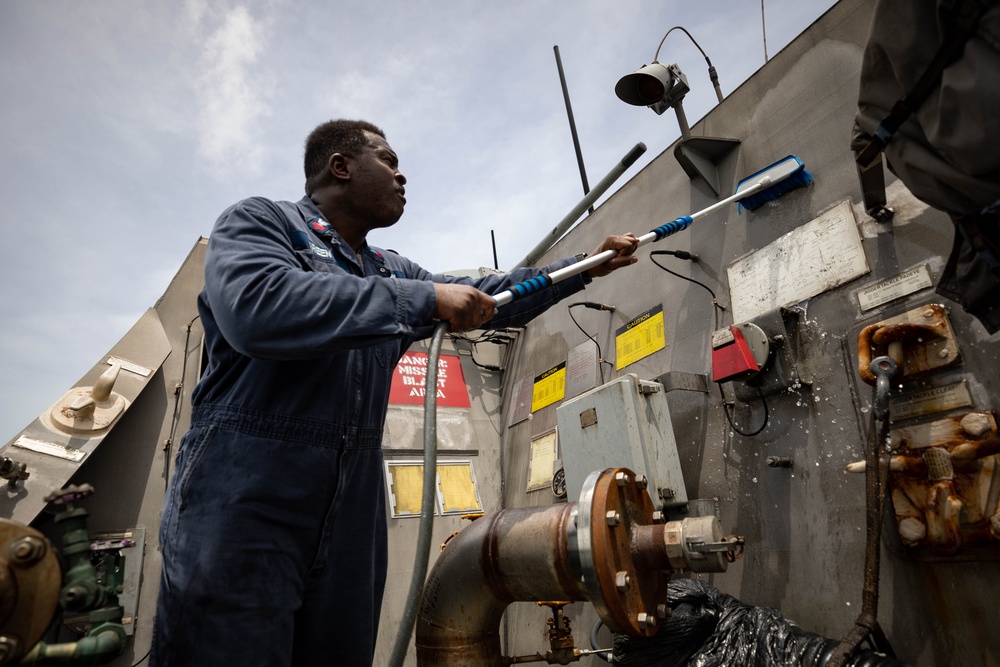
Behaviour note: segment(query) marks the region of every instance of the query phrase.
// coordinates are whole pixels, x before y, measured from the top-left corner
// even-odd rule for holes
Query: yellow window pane
[[[394,465],[389,468],[392,478],[391,490],[395,498],[395,506],[392,513],[396,515],[405,514],[419,514],[421,510],[423,475],[424,465],[414,464],[416,465]]]
[[[481,507],[477,497],[470,464],[461,464],[457,465],[444,465],[438,467],[443,512],[481,511]]]

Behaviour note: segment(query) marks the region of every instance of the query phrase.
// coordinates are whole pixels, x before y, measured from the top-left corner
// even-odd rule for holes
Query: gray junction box
[[[640,380],[635,374],[626,374],[564,403],[557,410],[558,440],[565,473],[568,500],[579,499],[584,481],[592,471],[624,466],[647,478],[649,493],[658,509],[675,507],[688,502],[671,420],[664,390],[658,382]]]

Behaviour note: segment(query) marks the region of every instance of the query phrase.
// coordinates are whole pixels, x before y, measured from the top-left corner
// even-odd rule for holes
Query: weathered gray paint
[[[689,497],[718,499],[724,532],[746,536],[746,555],[723,574],[707,576],[708,581],[749,604],[776,607],[805,629],[837,638],[846,633],[860,612],[865,534],[863,477],[846,474],[844,465],[863,458],[871,389],[856,378],[856,336],[861,327],[926,303],[946,303],[959,337],[965,364],[927,380],[936,385],[968,378],[977,409],[996,409],[998,344],[956,306],[925,290],[861,314],[854,292],[928,260],[936,281],[953,236],[948,218],[918,202],[890,175],[889,206],[896,209],[895,225],[878,225],[864,214],[849,139],[857,98],[859,69],[872,3],[842,0],[692,128],[693,135],[739,138],[742,146],[720,166],[724,182],[732,183],[790,154],[799,155],[817,180],[751,213],[737,214],[736,206],[696,222],[686,231],[647,247],[689,250],[701,256],[698,267],[669,257],[657,258],[675,270],[707,283],[727,304],[726,267],[847,199],[854,205],[872,272],[799,305],[800,374],[813,380],[812,386],[768,397],[772,420],[761,435],[747,439],[732,432],[724,417],[718,393],[670,392],[668,398]],[[1000,544],[979,561],[915,562],[900,544],[890,514],[884,528],[879,619],[901,659],[915,665],[1000,665],[1000,645],[987,620],[995,614]],[[670,371],[710,374],[709,336],[714,326],[710,297],[702,288],[672,277],[652,264],[644,247],[637,265],[591,285],[581,297],[617,307],[611,324],[606,313],[587,312],[587,325],[606,349],[614,345],[607,332],[658,303],[664,305],[666,348],[621,370],[650,380]],[[538,262],[592,248],[605,234],[631,231],[638,234],[717,201],[688,179],[669,149],[649,164]],[[507,382],[548,369],[584,339],[561,306],[530,324],[522,336],[517,364],[506,375]],[[523,492],[529,438],[552,427],[556,406],[550,406],[504,433],[508,483],[504,502],[513,508],[551,503],[549,494]],[[531,653],[543,644],[544,616],[520,606],[511,613],[512,654]],[[594,615],[585,610],[574,618],[578,643],[584,644]],[[737,409],[738,423],[744,431],[756,428],[762,413],[757,403],[752,414]],[[764,461],[771,455],[794,457],[792,469],[768,468]]]
[[[667,347],[621,370],[650,381],[666,373],[704,375],[710,372],[707,350],[714,319],[707,292],[661,271],[648,260],[648,251],[671,247],[695,252],[702,258],[698,266],[664,257],[671,267],[709,284],[726,304],[725,268],[736,259],[767,244],[846,199],[854,204],[872,273],[799,305],[800,374],[813,380],[812,387],[768,397],[772,420],[762,435],[747,439],[731,433],[714,386],[708,393],[678,389],[666,393],[689,497],[718,505],[724,531],[746,536],[747,554],[726,572],[705,579],[747,603],[775,607],[806,629],[837,638],[849,629],[860,609],[864,536],[864,478],[844,473],[845,464],[862,458],[870,390],[856,379],[856,333],[864,325],[937,299],[928,289],[862,314],[853,295],[857,290],[927,261],[937,278],[952,238],[948,219],[918,202],[890,178],[889,205],[896,209],[895,225],[876,225],[860,210],[860,191],[848,145],[857,94],[861,53],[872,5],[868,0],[842,0],[692,128],[692,135],[741,138],[742,146],[719,166],[724,184],[730,184],[791,153],[801,157],[817,181],[751,213],[738,216],[734,207],[696,222],[690,229],[639,251],[640,264],[593,284],[577,298],[615,305],[615,313],[575,309],[577,320],[596,337],[607,357],[613,357],[614,329],[657,303],[664,306]],[[200,369],[201,335],[193,301],[201,286],[204,241],[198,242],[155,309],[172,350],[138,400],[72,480],[94,484],[98,493],[87,502],[93,530],[146,529],[147,544],[135,636],[126,653],[112,665],[132,665],[147,652],[160,566],[157,533],[167,467],[164,442],[173,435],[171,456],[189,422],[189,397]],[[548,490],[526,492],[530,439],[556,427],[556,404],[507,429],[507,409],[514,384],[524,376],[533,377],[565,360],[570,349],[586,340],[560,305],[519,332],[511,349],[480,343],[475,350],[479,362],[503,366],[503,372],[480,372],[467,355],[462,357],[473,408],[442,410],[440,457],[458,453],[473,461],[485,510],[549,505],[555,500]],[[995,548],[987,560],[914,561],[898,543],[892,522],[887,520],[882,557],[880,621],[901,658],[915,665],[1000,665],[1000,644],[992,630],[1000,581]],[[703,186],[688,180],[669,147],[565,237],[539,263],[593,248],[606,234],[645,231],[716,202]],[[949,303],[965,363],[930,380],[936,385],[966,379],[977,409],[995,409],[998,371],[997,344],[978,325]],[[375,665],[386,665],[408,590],[418,521],[414,519],[389,519],[391,562]],[[511,605],[503,630],[508,655],[545,652],[548,611],[527,602]],[[421,409],[394,406],[387,423],[386,455],[391,458],[421,449]],[[588,603],[567,606],[577,644],[586,647],[595,616]],[[432,543],[439,544],[464,523],[457,516],[437,517]],[[791,469],[767,468],[764,460],[773,454],[795,459]],[[760,408],[736,412],[743,429],[755,427]],[[469,350],[469,342],[447,344],[447,351]],[[675,132],[673,117],[664,115],[664,132]],[[49,515],[35,522],[48,528]]]
[[[89,511],[88,524],[91,532],[118,531],[136,528],[145,529],[145,551],[134,634],[123,655],[109,664],[126,667],[140,660],[149,649],[161,563],[158,538],[158,529],[167,476],[181,437],[190,423],[190,394],[197,380],[201,363],[202,331],[198,320],[195,299],[203,284],[203,266],[206,241],[202,238],[194,246],[164,294],[154,307],[171,350],[140,396],[108,434],[97,451],[83,463],[70,482],[74,484],[90,483],[95,489],[95,494],[79,504]],[[50,514],[44,514],[34,523],[58,544],[58,532],[53,527]],[[164,445],[172,437],[169,453]],[[59,641],[69,641],[71,637],[61,636]]]

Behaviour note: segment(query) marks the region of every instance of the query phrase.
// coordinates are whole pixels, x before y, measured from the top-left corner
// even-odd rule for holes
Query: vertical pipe
[[[768,56],[766,42],[766,27],[764,5],[764,0],[761,0],[762,29],[763,44],[765,64],[768,60]]]
[[[494,264],[494,269],[499,270],[498,258],[497,253],[495,237],[494,230],[491,229],[491,241],[493,254]]]
[[[583,160],[570,99],[568,93],[568,89],[562,65],[558,45],[553,47],[563,95],[566,107],[572,138],[581,176],[584,194],[588,194],[590,190]],[[593,214],[593,206],[589,206],[589,213]]]

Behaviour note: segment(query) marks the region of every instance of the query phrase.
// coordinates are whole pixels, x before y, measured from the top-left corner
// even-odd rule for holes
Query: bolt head
[[[644,612],[640,612],[637,617],[637,622],[640,627],[644,627],[651,628],[657,626],[657,620],[655,616],[648,614]]]
[[[648,485],[648,481],[645,475],[637,475],[635,481],[637,487],[641,490],[646,489]]]
[[[615,575],[615,584],[618,591],[623,592],[627,591],[631,585],[631,578],[629,573],[625,571],[618,571]]]
[[[606,513],[606,520],[608,525],[614,527],[620,524],[621,517],[619,512],[611,510]]]
[[[665,523],[665,517],[662,511],[653,511],[652,517],[653,523],[656,524]]]
[[[670,616],[670,609],[668,605],[662,603],[657,605],[657,617],[661,619],[661,620],[666,619]]]
[[[631,482],[629,475],[623,472],[618,472],[615,476],[615,481],[618,487],[623,487],[627,485]]]
[[[18,566],[25,567],[31,565],[39,560],[45,555],[46,551],[45,543],[33,536],[25,536],[13,543],[10,548],[10,554],[12,563]]]

